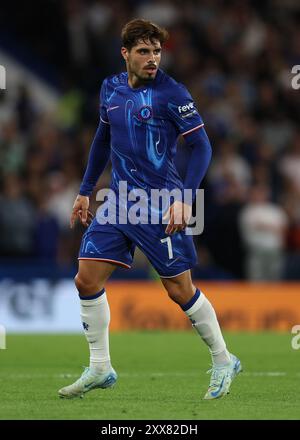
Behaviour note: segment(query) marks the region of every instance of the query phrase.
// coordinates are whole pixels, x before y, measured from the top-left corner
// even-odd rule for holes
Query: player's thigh
[[[79,288],[83,287],[90,288],[102,289],[105,283],[117,267],[115,264],[109,263],[103,261],[85,260],[79,260],[78,274],[76,275],[75,280],[76,284]]]
[[[130,268],[133,260],[135,247],[131,240],[116,226],[108,223],[104,224],[99,224],[95,218],[94,220],[84,235],[81,244],[78,257],[80,261],[82,260],[99,261],[107,263],[113,263],[122,267]]]
[[[136,244],[147,257],[152,265],[155,269],[160,277],[169,278],[182,274],[193,267],[197,261],[197,256],[192,237],[182,232],[170,236],[165,234],[165,225],[138,224],[127,228],[127,233],[132,241]]]

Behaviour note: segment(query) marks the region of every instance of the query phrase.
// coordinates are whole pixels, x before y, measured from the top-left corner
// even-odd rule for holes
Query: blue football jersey
[[[174,277],[193,267],[197,260],[197,255],[191,234],[187,236],[184,231],[168,236],[165,232],[166,225],[162,218],[168,206],[168,197],[158,204],[153,203],[152,190],[166,190],[170,192],[175,189],[183,190],[183,183],[174,164],[177,139],[180,134],[185,135],[203,126],[203,122],[187,89],[161,70],[158,70],[156,77],[151,83],[135,89],[129,86],[127,73],[123,73],[106,78],[103,83],[100,96],[101,139],[106,141],[93,146],[108,149],[108,140],[110,139],[112,170],[111,188],[117,197],[104,202],[98,209],[96,216],[84,235],[79,255],[80,259],[104,261],[130,268],[136,245],[141,249],[161,277]],[[90,192],[97,174],[92,172],[92,178],[88,182],[86,193]],[[119,186],[119,182],[126,182],[126,193],[123,199]],[[136,204],[133,195],[139,199]],[[157,215],[154,222],[152,214]]]
[[[203,122],[190,94],[184,86],[159,69],[154,80],[150,83],[138,88],[129,87],[127,72],[110,76],[103,81],[100,97],[100,118],[110,131],[112,171],[112,177],[111,188],[118,193],[118,185],[120,181],[127,181],[128,190],[135,188],[141,188],[147,190],[164,188],[170,190],[174,188],[183,189],[183,185],[174,163],[177,139],[180,134],[185,135],[203,126]]]

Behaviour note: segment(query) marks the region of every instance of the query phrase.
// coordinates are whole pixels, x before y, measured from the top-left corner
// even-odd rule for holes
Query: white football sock
[[[216,314],[212,305],[202,292],[201,293],[197,288],[194,297],[184,306],[182,308],[191,321],[193,326],[201,337],[204,342],[208,345],[212,357],[213,365],[219,365],[230,363],[230,354],[226,348],[225,342],[223,338]]]
[[[90,367],[96,372],[103,373],[111,368],[109,349],[109,333],[110,311],[105,291],[103,288],[102,291],[95,295],[88,297],[80,297],[81,314],[81,318],[86,338],[89,344],[90,354]]]

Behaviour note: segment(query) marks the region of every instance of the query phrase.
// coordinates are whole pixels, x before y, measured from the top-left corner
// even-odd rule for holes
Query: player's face
[[[132,85],[135,87],[147,83],[151,81],[155,78],[160,62],[161,58],[161,46],[160,42],[156,39],[152,44],[149,40],[145,42],[141,41],[129,51],[122,47],[122,55],[126,61],[129,78],[131,79]]]

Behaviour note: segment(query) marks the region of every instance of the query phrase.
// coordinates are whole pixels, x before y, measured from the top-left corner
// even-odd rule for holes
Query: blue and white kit
[[[110,157],[112,164],[112,172],[111,189],[118,195],[120,181],[126,182],[128,192],[137,189],[143,189],[149,196],[152,189],[192,189],[194,194],[205,174],[211,158],[211,147],[201,118],[191,96],[185,87],[177,82],[163,71],[159,69],[154,80],[150,83],[138,88],[131,88],[128,83],[128,76],[126,72],[106,78],[102,84],[100,96],[100,122],[90,152],[87,168],[80,189],[79,194],[89,196]],[[111,262],[129,268],[132,262],[135,246],[140,248],[161,277],[173,277],[193,267],[197,261],[196,253],[192,237],[183,231],[170,235],[165,234],[166,224],[129,224],[122,224],[117,217],[116,224],[100,224],[97,220],[100,210],[83,237],[78,259],[88,259]],[[178,136],[182,134],[190,149],[190,156],[185,181],[181,180],[174,164]]]

